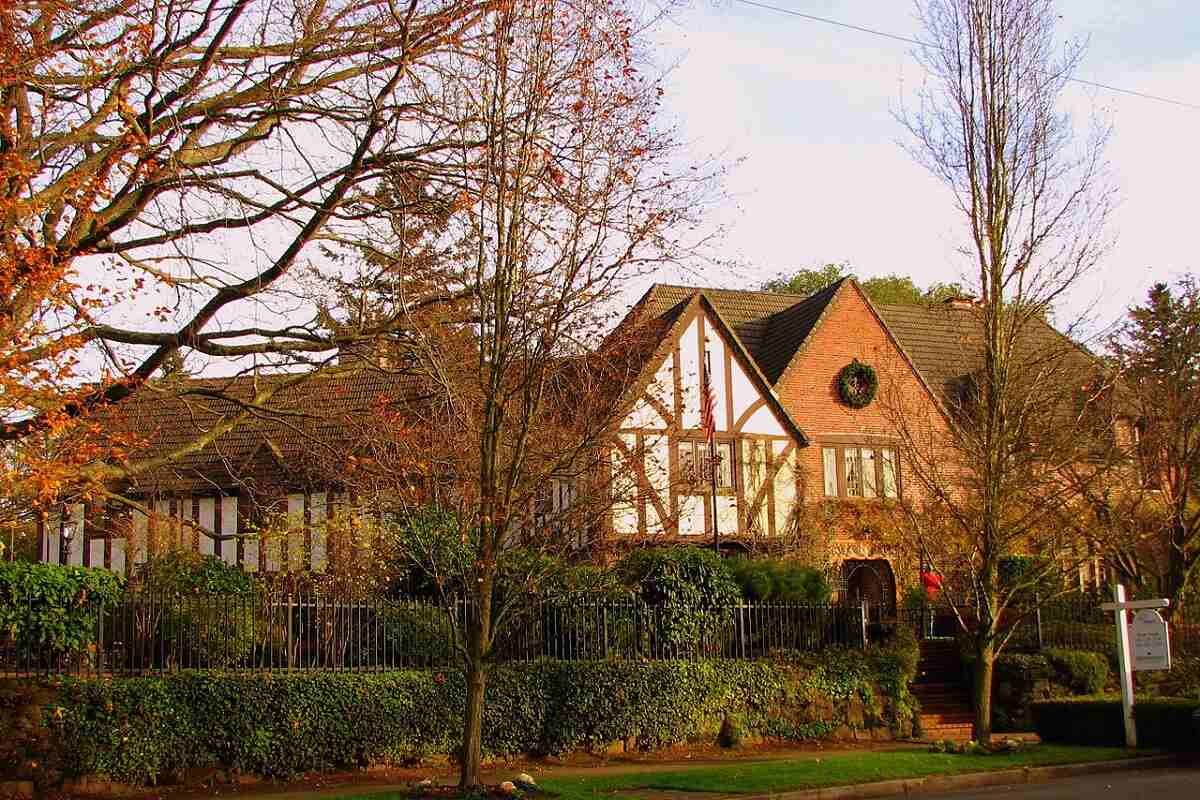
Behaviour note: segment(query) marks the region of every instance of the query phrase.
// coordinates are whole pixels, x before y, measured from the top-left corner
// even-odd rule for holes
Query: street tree
[[[1077,140],[1070,117],[1059,109],[1062,93],[1080,61],[1082,46],[1071,42],[1060,50],[1055,30],[1056,10],[1051,0],[930,0],[917,4],[923,43],[914,53],[929,75],[914,104],[899,115],[911,138],[911,154],[948,188],[966,231],[962,251],[975,304],[955,311],[965,374],[947,386],[937,386],[943,409],[926,415],[898,397],[889,404],[903,445],[908,486],[918,498],[894,529],[900,542],[946,577],[945,590],[972,649],[976,736],[990,739],[992,675],[996,656],[1009,641],[1032,589],[1063,585],[1063,574],[1077,567],[1089,544],[1079,525],[1080,489],[1069,468],[1093,482],[1104,481],[1120,460],[1112,418],[1106,417],[1105,384],[1098,362],[1070,339],[1048,328],[1044,318],[1106,251],[1105,227],[1112,199],[1102,155],[1108,129],[1099,123]],[[1021,555],[1040,556],[1018,571],[1005,568]]]
[[[544,586],[558,556],[588,543],[631,475],[615,473],[608,448],[625,390],[639,374],[646,352],[637,335],[608,335],[628,282],[704,244],[704,237],[686,239],[711,187],[703,165],[693,171],[657,118],[662,90],[643,64],[649,24],[642,8],[619,0],[512,0],[490,14],[473,39],[446,61],[435,91],[444,118],[454,121],[455,138],[467,144],[439,163],[439,171],[456,190],[430,268],[443,287],[459,299],[453,318],[408,316],[404,354],[414,387],[410,396],[395,398],[372,416],[355,478],[360,498],[370,492],[403,511],[398,546],[403,557],[423,569],[451,615],[467,684],[460,783],[465,790],[480,784],[485,688],[500,636]],[[402,216],[393,214],[392,223],[364,245],[363,283],[372,302],[341,318],[373,318],[378,304],[404,309],[412,274]]]

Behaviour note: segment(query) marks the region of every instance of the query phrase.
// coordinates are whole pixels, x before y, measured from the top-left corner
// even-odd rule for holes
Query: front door
[[[867,601],[872,622],[894,617],[896,602],[895,576],[889,563],[883,559],[857,559],[844,562],[843,575],[847,589],[847,598],[851,603],[856,604]]]

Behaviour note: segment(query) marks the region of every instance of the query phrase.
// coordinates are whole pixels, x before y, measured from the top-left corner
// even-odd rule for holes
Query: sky
[[[908,44],[750,6],[736,0],[696,0],[659,32],[661,62],[670,67],[665,96],[667,118],[678,125],[695,156],[715,153],[734,166],[725,187],[731,198],[714,215],[727,230],[718,252],[741,267],[693,265],[688,273],[659,279],[736,288],[755,288],[765,280],[798,267],[845,260],[860,277],[896,272],[911,275],[918,284],[960,279],[965,265],[954,246],[962,228],[947,191],[904,151],[905,132],[893,115],[925,78]],[[1058,309],[1061,319],[1087,317],[1092,331],[1112,323],[1155,282],[1200,272],[1193,242],[1198,225],[1195,189],[1200,183],[1200,110],[1076,85],[1062,98],[1082,131],[1093,108],[1110,120],[1114,129],[1106,153],[1118,194],[1111,231],[1116,243],[1099,266]],[[1189,0],[1065,0],[1059,3],[1061,38],[1083,37],[1088,43],[1077,78],[1200,105],[1200,15]],[[909,0],[763,0],[772,5],[913,38],[922,37]]]

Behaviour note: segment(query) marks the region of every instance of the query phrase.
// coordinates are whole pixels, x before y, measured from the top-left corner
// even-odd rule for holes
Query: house
[[[717,543],[724,552],[774,551],[802,546],[813,525],[809,511],[828,503],[882,505],[901,499],[920,500],[908,483],[897,431],[897,413],[937,429],[953,424],[949,408],[978,357],[975,317],[967,300],[927,306],[876,306],[853,279],[844,279],[810,296],[655,284],[632,308],[616,331],[636,332],[643,344],[634,388],[622,397],[610,458],[612,471],[632,476],[632,490],[616,498],[603,534],[613,547],[651,542]],[[218,437],[180,461],[170,462],[123,491],[150,501],[158,513],[152,518],[135,512],[129,529],[94,538],[88,531],[103,530],[103,515],[78,504],[46,522],[42,539],[43,559],[123,570],[145,558],[156,538],[180,536],[182,543],[253,570],[324,569],[329,558],[319,524],[336,506],[355,502],[308,454],[314,443],[345,452],[370,439],[371,405],[410,389],[404,378],[365,370],[342,379],[314,381],[282,394],[284,407],[326,409],[318,422],[261,419]],[[896,603],[898,585],[915,581],[915,565],[897,563],[850,524],[822,531],[824,555],[846,593],[884,606]],[[229,400],[211,399],[185,404],[175,396],[158,403],[152,396],[131,407],[128,424],[148,433],[151,448],[165,449],[207,430],[229,409]],[[266,546],[244,535],[263,506],[274,506],[297,522],[287,541]],[[700,410],[705,376],[712,400],[716,461],[711,460]],[[549,499],[554,509],[570,504],[570,486],[559,486]],[[235,395],[251,391],[241,378],[211,387]]]

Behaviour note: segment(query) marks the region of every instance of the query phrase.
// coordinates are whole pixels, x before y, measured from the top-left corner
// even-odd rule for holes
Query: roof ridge
[[[709,291],[734,293],[752,295],[762,295],[774,297],[808,299],[849,278],[851,276],[845,276],[837,281],[811,293],[804,294],[789,292],[781,292],[765,289],[748,289],[730,288],[710,286],[711,287],[666,283],[654,283],[652,289],[658,288],[679,289],[692,292],[705,292]]]

